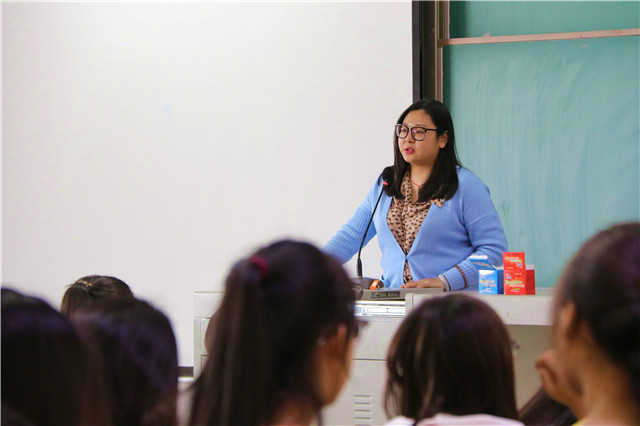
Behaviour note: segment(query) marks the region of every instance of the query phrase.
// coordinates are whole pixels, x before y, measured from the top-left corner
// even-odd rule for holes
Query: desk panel
[[[385,360],[389,345],[397,329],[406,315],[423,301],[436,295],[408,294],[405,302],[399,301],[391,303],[365,301],[356,302],[356,315],[368,322],[356,342],[350,379],[334,404],[324,410],[324,424],[347,424],[362,425],[383,424],[387,418],[384,411],[383,396],[386,374]],[[516,393],[518,406],[524,404],[540,386],[540,381],[534,367],[535,360],[540,353],[549,347],[548,331],[551,320],[552,290],[539,290],[537,295],[528,296],[484,295],[476,293],[467,293],[481,299],[493,307],[507,325],[511,338],[519,344],[520,348],[516,362]],[[211,315],[217,308],[222,298],[222,293],[194,293],[194,378],[199,375],[207,354],[204,342],[205,333]]]

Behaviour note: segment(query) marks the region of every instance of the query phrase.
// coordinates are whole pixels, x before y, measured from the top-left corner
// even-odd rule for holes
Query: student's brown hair
[[[514,419],[518,417],[515,399],[514,374],[512,343],[505,325],[491,307],[476,298],[461,294],[452,294],[442,297],[435,297],[427,300],[410,313],[401,324],[391,343],[387,359],[387,382],[385,392],[385,408],[389,416],[400,415],[419,421],[442,412],[455,415],[485,414]]]
[[[97,306],[105,302],[114,298],[125,298],[132,299],[134,296],[129,286],[123,281],[117,278],[109,276],[93,275],[80,278],[68,286],[63,296],[60,308],[60,312],[69,317],[88,311]]]

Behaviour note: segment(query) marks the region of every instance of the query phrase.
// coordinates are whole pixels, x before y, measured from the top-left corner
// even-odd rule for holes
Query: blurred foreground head
[[[464,294],[452,294],[446,296],[427,299],[407,316],[400,326],[391,343],[387,359],[387,370],[388,374],[385,399],[385,406],[388,415],[401,415],[418,421],[442,413],[457,415],[485,414],[517,420],[512,343],[504,323],[490,306],[478,299]]]
[[[277,423],[290,412],[297,412],[302,417],[288,420],[305,423],[309,417],[320,417],[320,408],[335,400],[349,373],[353,338],[358,331],[354,313],[354,294],[351,281],[340,264],[309,243],[285,240],[276,242],[257,251],[234,265],[227,277],[224,298],[210,325],[208,343],[209,357],[201,375],[195,383],[191,423],[199,425],[210,424],[235,424],[252,425]]]
[[[170,322],[164,313],[143,300],[116,298],[95,308],[90,312],[75,317],[74,321],[98,349],[106,375],[107,389],[110,408],[115,425],[174,425],[176,421],[176,404],[178,380],[178,364],[176,339]]]
[[[43,300],[23,295],[15,291],[3,287],[1,312],[2,338],[1,346],[2,418],[2,424],[55,425],[102,425],[110,424],[100,369],[95,357],[68,319]]]

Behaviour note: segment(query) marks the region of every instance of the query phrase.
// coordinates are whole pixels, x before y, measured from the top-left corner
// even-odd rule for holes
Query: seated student
[[[124,282],[115,277],[95,275],[81,277],[74,283],[69,285],[63,296],[60,311],[66,316],[71,317],[77,314],[88,310],[115,297],[135,298],[129,286]]]
[[[640,425],[640,222],[616,225],[595,235],[585,243],[567,265],[559,281],[554,303],[553,348],[539,358],[536,365],[547,394],[573,409],[582,424],[619,424]]]
[[[87,346],[68,319],[43,300],[26,296],[6,288],[2,288],[1,325],[1,375],[2,425],[61,425],[70,426],[110,424],[101,372],[98,364]]]
[[[340,264],[314,246],[303,242],[279,241],[259,250],[249,257],[235,264],[227,277],[224,297],[213,321],[207,341],[209,356],[201,374],[194,384],[190,423],[194,425],[309,425],[315,420],[322,424],[321,408],[335,400],[349,374],[353,344],[358,328],[354,313],[354,295],[351,282]]]
[[[397,415],[387,425],[503,424],[508,425],[519,425],[515,399],[513,347],[506,327],[492,308],[477,298],[462,294],[452,294],[447,296],[428,299],[410,313],[401,324],[391,343],[387,359],[387,383],[385,391],[385,408],[389,416]]]
[[[95,345],[100,353],[106,375],[108,397],[114,425],[176,425],[176,403],[178,383],[178,364],[176,340],[169,319],[160,311],[143,300],[118,298],[103,304],[82,315],[75,316],[73,320]]]

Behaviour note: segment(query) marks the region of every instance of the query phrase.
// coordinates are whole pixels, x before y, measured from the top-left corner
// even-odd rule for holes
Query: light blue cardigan
[[[447,278],[452,290],[460,290],[465,288],[464,280],[456,265],[462,269],[469,285],[468,290],[477,290],[478,282],[478,270],[467,258],[472,254],[486,254],[493,265],[502,265],[502,253],[507,250],[507,241],[497,212],[491,200],[489,190],[476,176],[466,169],[458,167],[459,186],[454,196],[444,202],[443,206],[431,205],[427,215],[419,230],[411,250],[405,255],[387,224],[387,215],[393,197],[383,194],[365,241],[365,245],[377,234],[380,248],[382,253],[381,264],[383,271],[382,278],[386,287],[398,287],[403,284],[404,260],[408,261],[413,279],[435,278],[442,274]],[[334,256],[344,263],[350,260],[357,252],[366,227],[382,187],[381,179],[378,179],[371,188],[366,197],[353,216],[325,245],[324,251]]]

